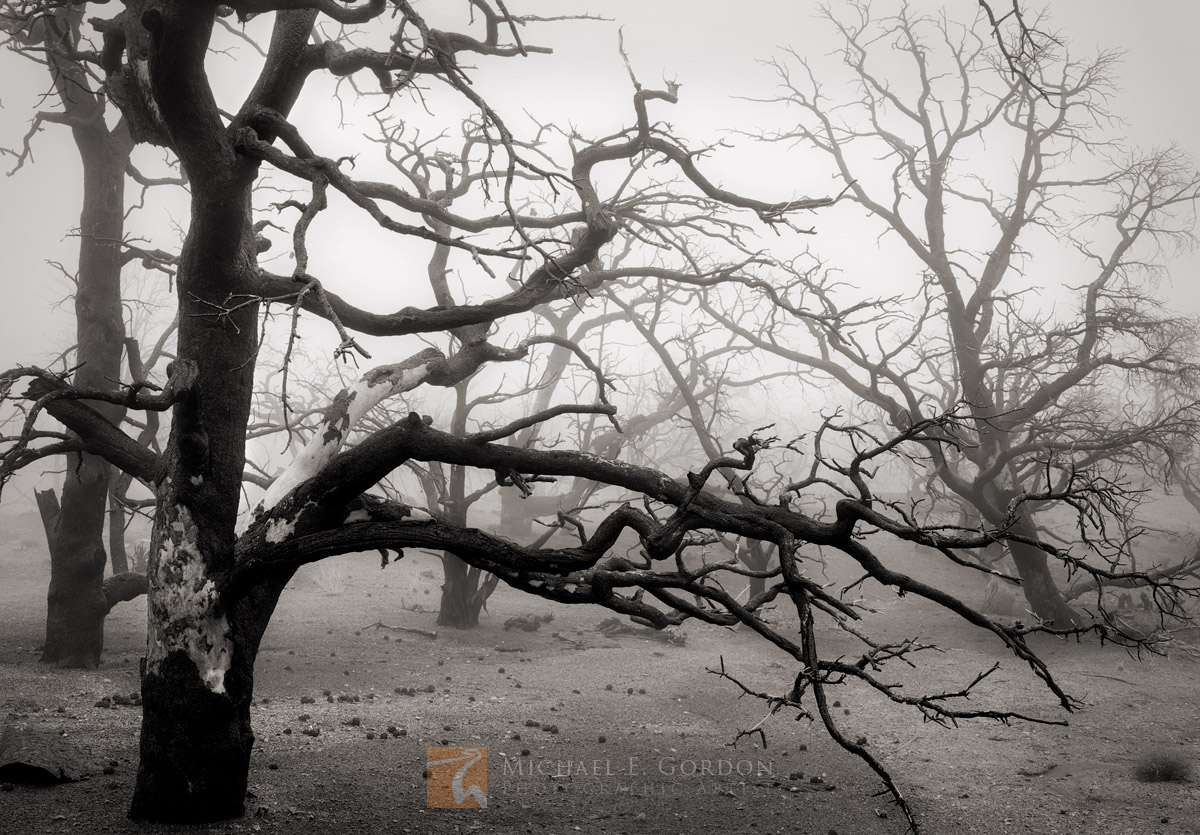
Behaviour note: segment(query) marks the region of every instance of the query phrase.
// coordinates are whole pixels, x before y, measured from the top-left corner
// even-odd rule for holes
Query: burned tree
[[[11,3],[0,6],[0,28],[11,50],[46,66],[58,108],[36,113],[11,175],[28,161],[34,136],[48,124],[68,127],[82,166],[83,199],[78,228],[78,269],[73,277],[76,342],[64,364],[74,370],[73,383],[80,388],[114,392],[122,375],[121,362],[126,341],[120,274],[131,256],[124,245],[126,212],[125,193],[127,170],[140,177],[130,160],[136,141],[124,117],[109,126],[106,93],[94,80],[101,60],[82,39],[83,8],[66,6],[47,10]],[[49,433],[42,436],[60,440],[42,451],[66,456],[61,497],[49,489],[36,494],[52,561],[42,661],[69,667],[95,668],[102,658],[104,619],[112,607],[145,591],[143,578],[129,574],[124,558],[124,507],[110,487],[115,483],[111,466],[103,457],[87,452],[80,439]],[[108,421],[119,426],[126,412],[121,403],[97,404],[97,411]],[[106,515],[110,518],[110,547],[114,577],[104,580],[109,558],[102,539]],[[115,480],[128,486],[128,480],[118,474]]]
[[[807,574],[806,543],[834,552],[886,586],[931,601],[994,636],[1068,709],[1075,707],[1025,641],[1033,628],[996,623],[942,589],[917,581],[878,557],[860,535],[869,529],[939,550],[981,548],[999,537],[1070,556],[1014,529],[1007,519],[984,533],[929,530],[876,507],[861,469],[891,447],[864,450],[853,464],[827,473],[856,491],[818,518],[799,511],[791,495],[764,495],[743,479],[732,501],[707,488],[717,471],[752,472],[775,442],[765,431],[745,432],[724,451],[678,475],[579,451],[504,444],[523,430],[573,413],[621,417],[602,396],[605,373],[597,373],[591,402],[561,402],[466,435],[445,431],[415,412],[345,444],[372,406],[420,387],[454,388],[486,365],[537,360],[554,339],[504,330],[539,304],[582,304],[623,277],[664,275],[666,282],[703,283],[696,261],[669,253],[604,269],[619,234],[645,241],[649,230],[684,215],[790,230],[792,216],[831,205],[831,197],[759,200],[717,185],[704,175],[703,160],[650,111],[677,102],[677,88],[648,89],[633,79],[632,125],[598,139],[569,134],[535,154],[472,82],[497,58],[535,58],[548,49],[524,42],[526,28],[543,20],[513,16],[502,3],[465,0],[466,20],[441,3],[429,13],[448,16],[457,29],[438,27],[407,0],[342,3],[250,0],[223,5],[195,0],[132,2],[100,23],[110,79],[133,78],[190,179],[191,216],[176,275],[179,315],[177,356],[163,391],[82,389],[32,368],[7,373],[6,382],[33,375],[44,389],[29,412],[47,411],[76,433],[85,449],[154,486],[157,504],[149,567],[149,637],[143,673],[140,765],[131,811],[135,818],[197,822],[241,815],[254,739],[250,712],[258,647],[284,587],[300,565],[352,551],[443,550],[521,590],[566,603],[596,603],[658,628],[694,619],[721,625],[744,624],[794,659],[786,691],[770,705],[820,719],[834,739],[877,771],[916,828],[902,793],[875,755],[841,731],[829,708],[828,689],[851,680],[940,722],[973,717],[1059,721],[962,702],[988,673],[951,692],[911,694],[878,677],[878,666],[925,648],[914,640],[875,640],[853,626],[860,612]],[[267,303],[316,317],[338,334],[338,354],[366,357],[365,340],[429,334],[440,343],[365,371],[330,402],[302,451],[239,521],[239,506],[264,312]],[[307,81],[322,74],[371,78],[386,106],[408,112],[469,104],[485,141],[474,152],[488,176],[477,183],[474,199],[452,206],[392,182],[372,181],[294,107]],[[412,508],[371,491],[406,461],[488,472],[506,490],[552,478],[586,479],[639,497],[595,518],[572,518],[579,545],[524,544],[439,518],[416,518]],[[521,266],[511,288],[474,300],[382,312],[354,303],[333,288],[351,287],[356,276],[334,266],[321,275],[309,253],[336,201],[410,246],[440,247],[483,276]],[[217,21],[230,10],[244,19],[270,16],[271,39],[248,97],[237,103],[208,83]],[[268,168],[309,191],[291,230],[294,261],[283,275],[262,268],[256,231],[266,207],[255,206],[252,188]],[[748,573],[735,559],[697,565],[684,557],[722,535],[765,542],[779,551],[764,591],[741,603],[723,584]],[[137,443],[92,406],[109,403],[135,410],[171,410],[171,440],[160,455]],[[822,658],[816,621],[862,638],[859,657]],[[772,627],[757,612],[778,598],[794,606],[799,631]],[[554,193],[555,212],[525,212],[520,192],[529,181]],[[609,553],[627,530],[639,538],[638,557]],[[4,466],[18,466],[35,439],[15,441]],[[937,425],[910,426],[910,440],[929,441]],[[599,361],[572,347],[571,362],[599,370]],[[1145,579],[1163,596],[1180,593],[1168,580]],[[668,187],[652,178],[664,168],[678,173]],[[391,253],[386,264],[429,263]]]

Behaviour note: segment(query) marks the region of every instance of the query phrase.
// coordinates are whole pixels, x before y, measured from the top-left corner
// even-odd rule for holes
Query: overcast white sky
[[[590,10],[623,24],[627,49],[643,82],[650,85],[666,76],[682,83],[680,106],[658,116],[674,121],[680,133],[700,141],[720,138],[720,127],[752,128],[762,110],[732,97],[770,95],[774,77],[757,62],[788,46],[813,57],[827,53],[833,44],[827,28],[814,17],[819,5],[811,0],[753,0],[737,6],[712,0],[517,0],[509,6],[548,14]],[[40,362],[69,343],[70,317],[48,314],[48,306],[64,297],[67,287],[48,259],[72,265],[76,243],[68,234],[77,221],[79,200],[78,167],[64,129],[50,125],[35,143],[35,163],[11,178],[0,178],[0,243],[6,255],[0,268],[5,290],[0,310],[0,366]],[[1121,71],[1125,89],[1112,106],[1127,122],[1126,134],[1137,144],[1149,147],[1178,143],[1200,158],[1200,109],[1192,89],[1200,75],[1200,3],[1195,0],[1052,0],[1053,23],[1069,37],[1078,52],[1113,47],[1127,52]],[[570,118],[587,133],[607,133],[628,121],[629,85],[616,49],[616,23],[579,23],[543,28],[528,40],[554,46],[556,56],[488,64],[477,76],[481,88],[503,112],[514,114],[525,108],[545,119]],[[45,83],[37,67],[8,55],[0,57],[0,146],[17,147]],[[726,184],[767,191],[764,197],[785,198],[795,193],[804,173],[754,165],[751,151],[732,170],[720,169]],[[1198,311],[1195,256],[1177,262],[1170,291],[1184,310]],[[915,0],[916,8],[973,10],[975,0]]]

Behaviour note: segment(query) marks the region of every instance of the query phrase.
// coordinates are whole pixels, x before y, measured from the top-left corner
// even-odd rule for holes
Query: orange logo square
[[[427,808],[487,808],[487,747],[428,747],[426,769],[427,797]]]

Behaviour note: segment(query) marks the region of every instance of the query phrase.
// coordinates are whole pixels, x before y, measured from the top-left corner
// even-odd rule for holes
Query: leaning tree
[[[916,828],[899,788],[875,755],[841,730],[830,709],[828,688],[852,682],[941,722],[965,718],[1057,720],[965,702],[988,673],[968,678],[960,688],[921,695],[879,677],[878,667],[928,647],[912,639],[878,640],[856,626],[859,608],[812,578],[805,544],[819,546],[901,594],[924,598],[996,637],[1042,681],[1063,709],[1075,705],[1028,646],[1025,636],[1046,626],[1002,625],[942,589],[909,576],[872,549],[861,534],[873,530],[936,549],[973,548],[1007,537],[1066,556],[1006,522],[983,533],[938,531],[877,508],[864,473],[898,444],[933,442],[957,417],[913,421],[897,439],[861,444],[850,462],[824,458],[820,481],[842,483],[852,495],[818,516],[803,513],[792,492],[767,495],[749,476],[774,441],[765,430],[749,432],[681,475],[566,448],[508,445],[504,439],[567,413],[620,417],[601,394],[613,370],[566,340],[573,361],[595,373],[593,402],[558,402],[490,429],[455,435],[414,412],[345,446],[347,435],[381,401],[423,387],[452,388],[491,364],[536,361],[548,339],[513,336],[515,323],[538,305],[588,304],[594,294],[627,278],[660,279],[664,257],[682,284],[713,277],[698,261],[658,251],[639,268],[634,255],[609,270],[619,235],[652,241],[651,229],[680,219],[726,242],[751,223],[788,231],[792,216],[830,205],[830,197],[762,201],[724,188],[705,177],[701,156],[650,115],[651,108],[677,102],[677,88],[643,88],[632,75],[632,125],[595,140],[566,131],[559,143],[533,148],[542,131],[525,140],[476,86],[494,60],[548,52],[521,34],[539,18],[514,16],[499,2],[465,0],[463,9],[429,8],[451,22],[441,29],[407,0],[371,0],[354,6],[327,0],[129,0],[108,17],[93,18],[113,98],[131,122],[165,138],[190,181],[190,217],[174,283],[179,309],[177,357],[160,392],[135,384],[114,392],[29,367],[2,376],[7,393],[21,377],[35,378],[26,403],[31,427],[47,413],[74,431],[84,449],[153,486],[157,503],[148,569],[149,635],[143,670],[140,762],[131,815],[148,820],[205,821],[242,814],[253,738],[250,717],[255,657],[277,601],[298,566],[341,553],[416,547],[448,552],[520,589],[566,603],[596,603],[660,628],[692,619],[722,625],[744,624],[795,660],[785,689],[769,705],[822,721],[834,739],[877,771]],[[264,310],[268,305],[324,321],[338,336],[339,352],[365,354],[363,341],[423,334],[438,344],[364,372],[331,399],[312,437],[248,513],[238,514]],[[394,180],[373,180],[364,154],[355,160],[295,104],[307,86],[330,76],[375,85],[371,109],[392,108],[413,118],[469,107],[485,140],[471,151],[486,176],[473,185],[475,198],[449,207]],[[579,545],[526,544],[436,518],[415,518],[408,506],[371,491],[405,461],[471,468],[489,474],[502,489],[529,490],[548,477],[588,479],[639,496],[596,519],[573,518]],[[464,303],[381,311],[350,300],[358,274],[348,268],[309,269],[323,222],[343,210],[398,237],[377,268],[403,280],[429,262],[411,247],[442,247],[462,272],[515,275],[512,286]],[[270,21],[269,44],[243,101],[210,82],[209,68],[226,57],[214,39],[217,21],[231,14]],[[307,190],[290,230],[294,259],[283,275],[259,264],[261,219],[273,207],[256,204],[253,189],[266,170]],[[96,408],[107,403],[138,411],[170,411],[171,437],[161,455],[137,443]],[[688,557],[724,535],[768,543],[778,551],[779,567],[757,573],[733,559],[700,563]],[[1097,485],[1072,482],[1012,499],[1013,516],[1025,501],[1099,502]],[[858,656],[822,657],[817,621],[862,639]],[[763,606],[781,597],[794,607],[798,628],[777,628],[757,616]],[[2,478],[38,449],[37,437],[14,440],[0,470]],[[769,581],[764,591],[743,602],[725,589],[727,581],[757,575]],[[553,192],[554,211],[524,211],[526,185]],[[636,556],[609,552],[626,530],[640,538]],[[720,470],[746,473],[717,493],[707,483]],[[1168,580],[1150,580],[1160,596],[1178,592]]]
[[[1149,403],[1142,396],[1154,380],[1193,375],[1192,328],[1163,309],[1152,293],[1165,248],[1190,236],[1200,179],[1181,153],[1171,149],[1144,154],[1126,151],[1105,137],[1115,55],[1079,60],[1060,41],[1042,37],[1039,49],[1012,62],[997,54],[985,13],[971,23],[861,2],[825,15],[840,40],[839,55],[849,80],[839,85],[796,54],[774,63],[791,126],[767,137],[823,156],[846,193],[871,219],[861,234],[881,242],[890,266],[842,268],[810,252],[788,260],[780,258],[724,279],[745,291],[734,294],[705,290],[701,305],[746,343],[785,360],[800,373],[835,385],[855,402],[875,408],[891,435],[951,413],[960,418],[911,449],[942,493],[994,528],[1005,518],[1021,538],[1007,542],[1015,577],[1035,616],[1064,627],[1082,618],[1065,600],[1046,552],[1025,542],[1038,536],[1039,517],[1051,504],[1013,501],[1030,492],[1063,490],[1069,483],[1121,484],[1126,466],[1143,467],[1154,455],[1194,436],[1200,416],[1193,392],[1182,390]],[[1104,562],[1117,571],[1129,566],[1128,541],[1103,551]],[[1128,524],[1136,490],[1110,508]]]

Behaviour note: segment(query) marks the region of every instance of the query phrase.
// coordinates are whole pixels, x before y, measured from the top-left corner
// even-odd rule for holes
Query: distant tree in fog
[[[747,344],[782,358],[811,380],[837,384],[856,402],[879,410],[886,433],[911,433],[895,452],[914,456],[931,477],[923,508],[964,504],[985,530],[1003,529],[1015,574],[1004,573],[1023,592],[1034,615],[1048,623],[1069,627],[1085,621],[1065,600],[1050,564],[1059,563],[1063,579],[1081,566],[1075,557],[1038,548],[1039,519],[1054,508],[1070,508],[1080,524],[1053,533],[1068,543],[1087,535],[1091,565],[1118,573],[1131,568],[1126,532],[1137,494],[1124,486],[1127,465],[1141,469],[1156,453],[1196,434],[1200,416],[1193,389],[1147,403],[1143,396],[1155,379],[1195,375],[1194,325],[1170,314],[1152,293],[1163,250],[1190,237],[1200,179],[1179,151],[1129,152],[1105,138],[1115,58],[1111,53],[1082,61],[1051,40],[1013,64],[997,57],[985,16],[972,25],[885,4],[856,3],[831,9],[827,21],[841,39],[840,56],[850,78],[844,93],[797,54],[775,63],[782,91],[777,99],[797,121],[795,127],[770,138],[825,155],[851,200],[873,219],[859,233],[864,245],[885,241],[889,258],[866,274],[843,273],[812,255],[762,266],[739,296],[713,294],[700,302]],[[1053,252],[1055,241],[1078,258]],[[997,566],[968,561],[993,574]]]
[[[10,152],[16,158],[11,174],[29,162],[36,134],[52,125],[69,130],[82,167],[83,194],[78,227],[78,268],[71,277],[73,307],[76,321],[75,344],[60,359],[78,388],[117,394],[122,378],[141,384],[162,354],[161,342],[144,358],[136,339],[126,335],[121,280],[123,269],[133,261],[159,261],[163,255],[126,245],[126,173],[145,188],[169,182],[145,178],[130,161],[136,139],[126,118],[113,119],[105,91],[94,75],[99,58],[81,39],[82,7],[65,7],[31,19],[21,3],[0,5],[0,32],[6,45],[14,52],[46,67],[48,108],[35,114],[22,148]],[[51,456],[64,464],[61,496],[49,489],[36,494],[49,548],[51,572],[42,660],[62,666],[94,668],[101,662],[104,620],[114,605],[145,592],[144,576],[128,571],[124,539],[130,476],[114,472],[104,457],[90,453],[81,438],[39,429],[40,438],[55,441],[34,450],[26,446],[21,450],[21,466]],[[95,410],[117,426],[130,419],[123,403],[98,403]],[[157,414],[142,427],[143,443],[155,437]],[[106,553],[103,536],[106,514],[109,520],[109,547]],[[104,580],[110,556],[113,576]],[[122,370],[122,357],[127,357],[127,373]]]

